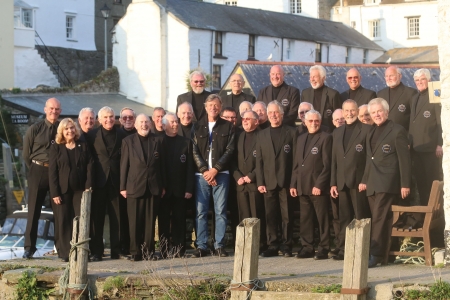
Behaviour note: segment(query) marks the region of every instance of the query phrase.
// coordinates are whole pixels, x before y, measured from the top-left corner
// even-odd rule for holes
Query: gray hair
[[[103,114],[108,113],[112,113],[115,117],[115,113],[114,111],[111,107],[107,106],[105,106],[101,108],[98,113],[98,117],[101,118],[102,118]]]
[[[243,101],[239,106],[239,113],[241,110],[241,106],[245,105],[249,105],[250,107],[250,111],[253,107],[253,104],[251,102],[247,101]]]
[[[335,114],[339,112],[343,112],[343,110],[339,108],[335,110],[334,111],[332,114],[332,118],[334,121],[335,115]]]
[[[165,115],[166,113],[166,112],[164,108],[160,107],[155,107],[153,111],[152,116],[155,112],[159,111],[163,111]]]
[[[169,121],[167,119],[168,116],[173,116],[178,122],[178,120],[177,116],[173,113],[172,112],[168,112],[163,116],[162,120],[162,124],[164,125],[168,125]]]
[[[206,77],[204,73],[198,70],[196,70],[194,71],[193,72],[189,74],[189,81],[192,81],[192,78],[196,75],[204,76],[203,77],[206,81]]]
[[[369,100],[368,106],[368,110],[370,114],[371,112],[371,107],[374,105],[382,105],[383,109],[387,112],[389,112],[389,105],[385,99],[381,98],[375,98],[370,101]]]
[[[401,69],[394,65],[390,65],[392,66],[389,66],[386,70],[390,68],[395,70],[398,75],[402,75],[402,73]]]
[[[83,113],[88,112],[93,114],[95,119],[95,113],[94,109],[89,107],[84,107],[86,108],[82,108],[79,113],[79,118],[81,119]]]
[[[305,119],[309,119],[307,118],[311,115],[317,115],[321,121],[322,119],[322,118],[321,114],[317,111],[312,109],[313,110],[308,111],[305,115]]]
[[[319,71],[319,73],[321,77],[322,78],[326,78],[326,71],[324,67],[320,65],[316,65],[312,66],[309,70],[309,73],[311,73],[311,71],[315,70]]]
[[[352,104],[356,106],[357,108],[358,106],[358,105],[356,101],[352,99],[348,99],[344,101],[342,105],[342,109],[345,103],[346,104]]]
[[[262,101],[257,101],[253,104],[252,109],[253,111],[253,107],[257,104],[259,104],[263,106],[264,110],[268,109],[267,108],[267,105]]]
[[[253,119],[259,120],[259,115],[255,112],[251,110],[250,111],[246,111],[241,113],[241,118],[243,118],[246,113],[252,113],[253,117]]]
[[[177,110],[179,110],[181,106],[185,105],[189,107],[190,110],[193,114],[193,107],[191,103],[187,101],[186,101],[182,103],[178,106]]]
[[[134,118],[136,118],[136,114],[134,110],[132,108],[128,107],[125,107],[121,109],[120,114],[120,118],[122,118],[122,115],[123,111],[128,110],[130,110],[132,113]]]
[[[312,104],[308,102],[301,102],[298,109],[298,114],[300,111],[300,107],[303,105],[308,105],[310,106],[310,110],[314,110],[313,104]]]
[[[216,99],[218,99],[221,105],[223,104],[221,98],[218,94],[210,94],[206,99],[204,105],[206,106],[207,103]]]
[[[415,79],[422,76],[423,74],[427,79],[429,82],[431,79],[431,74],[429,70],[424,68],[423,68],[421,69],[420,69],[416,71],[415,72],[413,76],[414,80]]]
[[[280,114],[284,115],[284,111],[283,107],[279,101],[275,100],[274,100],[270,102],[269,102],[267,106],[267,115],[268,113],[268,109],[270,105],[277,105],[279,110]]]
[[[360,109],[365,108],[369,106],[366,104],[362,104],[364,105],[359,106],[359,110],[362,110]]]
[[[140,116],[144,116],[150,124],[151,127],[152,125],[150,119],[151,118],[147,115],[143,113],[141,113],[137,115],[135,120],[135,124],[137,123],[138,119]]]

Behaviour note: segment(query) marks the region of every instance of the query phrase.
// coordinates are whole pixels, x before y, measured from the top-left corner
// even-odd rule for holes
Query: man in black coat
[[[192,198],[194,187],[194,170],[192,148],[192,144],[190,139],[178,135],[178,131],[179,125],[177,116],[169,112],[163,117],[162,122],[166,135],[164,138],[166,175],[167,179],[166,192],[160,203],[158,218],[158,225],[160,245],[160,250],[163,257],[183,257],[185,253],[186,235],[186,209],[188,200]]]
[[[414,74],[414,78],[419,94],[413,99],[412,104],[409,132],[409,137],[413,166],[413,173],[416,180],[420,198],[421,205],[427,205],[431,189],[433,180],[442,180],[442,161],[443,151],[442,147],[443,143],[442,137],[441,114],[441,103],[429,103],[428,82],[432,80],[428,69],[419,69]]]
[[[385,99],[388,103],[390,108],[389,115],[389,119],[394,121],[394,122],[403,126],[408,132],[409,127],[411,108],[411,103],[417,96],[417,91],[413,88],[406,86],[401,82],[402,76],[401,70],[396,66],[389,66],[385,72],[385,78],[387,87],[381,90],[377,93],[377,97]]]
[[[292,197],[300,196],[300,237],[303,248],[297,253],[296,258],[307,258],[314,257],[315,260],[327,259],[329,250],[329,221],[328,212],[330,199],[329,194],[332,139],[331,135],[320,130],[321,120],[321,116],[319,112],[311,110],[305,116],[308,133],[298,137],[294,155],[294,161],[290,186],[290,193]],[[319,227],[319,242],[317,254],[314,251],[314,214],[316,215]]]
[[[372,127],[368,125],[361,123],[358,118],[358,108],[357,103],[353,100],[346,100],[343,104],[343,110],[346,124],[334,130],[333,135],[333,141],[331,171],[331,188],[330,193],[333,198],[338,199],[340,232],[336,232],[339,236],[338,243],[335,247],[340,251],[331,257],[335,260],[344,260],[346,226],[354,219],[361,219],[370,217],[370,210],[365,192],[359,192],[358,187],[361,182],[366,163],[366,138]]]
[[[293,213],[293,199],[289,193],[289,186],[292,174],[291,169],[293,161],[293,151],[296,141],[297,134],[295,128],[283,123],[283,107],[278,101],[274,100],[267,107],[269,119],[271,126],[259,132],[257,137],[256,156],[256,180],[259,192],[264,194],[264,199],[266,215],[266,225],[268,249],[260,254],[264,257],[278,256],[278,250],[282,250],[284,257],[292,257]],[[282,231],[282,241],[277,237],[279,227]],[[281,211],[281,222],[279,217]]]
[[[257,113],[259,118],[258,122],[258,126],[261,130],[266,128],[270,127],[270,122],[268,121],[267,108],[266,104],[265,103],[261,101],[256,101],[258,102],[255,102],[252,108],[253,111]]]
[[[163,137],[158,137],[151,133],[151,123],[149,117],[143,114],[137,115],[135,126],[138,132],[123,139],[122,144],[122,156],[120,162],[120,194],[127,199],[127,205],[130,233],[130,251],[132,261],[139,261],[143,258],[155,260],[159,257],[154,254],[155,247],[154,238],[155,222],[157,215],[161,197],[165,195],[166,176],[165,159],[166,151],[163,146]]]
[[[237,202],[239,214],[239,222],[246,218],[260,218],[260,249],[265,251],[266,245],[266,229],[264,203],[264,199],[262,194],[258,190],[256,182],[256,145],[257,135],[260,130],[258,127],[258,113],[251,111],[243,112],[242,119],[242,124],[243,130],[236,135],[237,144],[235,154],[233,176],[235,182],[237,194]]]
[[[101,261],[104,249],[103,240],[103,231],[106,209],[108,212],[110,227],[111,259],[119,259],[121,251],[120,238],[120,220],[120,208],[119,201],[120,193],[119,189],[120,179],[120,163],[122,139],[126,137],[126,133],[122,129],[114,127],[115,119],[115,115],[112,108],[105,106],[98,111],[98,119],[101,126],[88,132],[87,139],[94,161],[94,184],[91,208],[91,221],[92,225],[90,247],[93,261]]]
[[[314,65],[309,69],[310,77],[309,82],[310,80],[311,87],[303,90],[301,96],[301,102],[307,102],[311,103],[314,108],[321,113],[322,119],[322,124],[329,128],[333,128],[332,117],[332,113],[337,109],[342,107],[342,101],[339,92],[329,87],[324,84],[326,79],[326,71],[324,67],[319,65]]]
[[[80,126],[81,132],[80,139],[82,139],[82,141],[86,141],[86,137],[85,136],[90,130],[94,129],[95,123],[95,112],[92,108],[88,107],[85,107],[80,110],[78,119],[78,123]]]
[[[366,140],[366,166],[362,181],[359,185],[359,191],[366,190],[372,217],[371,230],[370,257],[368,265],[369,268],[374,267],[382,261],[388,250],[393,220],[391,205],[396,204],[400,197],[404,199],[410,194],[410,180],[411,164],[408,146],[408,138],[407,133],[403,126],[399,125],[388,119],[389,107],[386,101],[381,98],[375,98],[369,102],[368,109],[375,124],[368,136]]]
[[[233,107],[237,113],[236,126],[241,126],[242,122],[241,117],[239,111],[239,107],[242,102],[247,101],[253,104],[255,101],[255,96],[244,93],[243,90],[245,83],[243,76],[239,74],[233,74],[230,78],[231,93],[223,97],[222,96],[223,107]]]
[[[135,121],[136,115],[135,111],[131,108],[127,107],[125,107],[121,109],[119,117],[119,122],[121,123],[121,127],[126,134],[130,135],[137,132],[135,126]]]
[[[267,106],[272,100],[276,100],[282,105],[283,109],[283,124],[286,124],[295,127],[295,122],[297,118],[297,112],[300,101],[300,93],[298,88],[291,86],[287,85],[284,81],[284,71],[280,65],[276,65],[271,68],[270,73],[270,77],[271,85],[268,86],[260,90],[257,101],[263,101]]]
[[[351,99],[357,102],[358,106],[366,104],[372,99],[376,98],[376,94],[373,90],[366,89],[361,86],[361,81],[362,77],[359,72],[356,68],[351,68],[347,73],[346,79],[350,89],[340,94],[340,98],[344,101],[348,99]]]
[[[184,102],[188,102],[192,104],[194,115],[195,121],[198,121],[203,118],[206,118],[206,113],[204,105],[206,99],[211,93],[205,90],[206,79],[203,73],[199,71],[193,71],[189,76],[190,85],[193,90],[179,95],[177,99],[177,107]]]
[[[178,134],[179,135],[189,139],[191,139],[191,134],[193,123],[193,118],[194,116],[192,104],[188,102],[184,102],[178,106],[177,111],[177,115],[179,119]]]

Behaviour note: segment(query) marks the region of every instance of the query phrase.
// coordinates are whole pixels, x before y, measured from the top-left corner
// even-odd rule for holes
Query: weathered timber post
[[[69,276],[69,287],[71,284],[75,284],[76,280],[76,270],[75,265],[77,264],[76,251],[71,252],[69,255],[69,265],[71,266]],[[71,241],[72,245],[76,244],[78,239],[78,235],[79,219],[77,216],[73,221],[73,226],[72,239]],[[67,291],[67,292],[71,293],[68,291]]]
[[[350,300],[365,300],[367,292],[368,266],[370,243],[371,220],[367,219],[357,220],[355,219],[346,227],[345,251],[343,273],[343,280],[341,292],[341,299]]]
[[[258,263],[260,234],[260,221],[256,218],[246,218],[237,226],[236,233],[236,241],[234,262],[233,281],[231,285],[231,299],[236,300],[247,299],[250,292],[254,287],[253,280],[257,279],[258,273]]]

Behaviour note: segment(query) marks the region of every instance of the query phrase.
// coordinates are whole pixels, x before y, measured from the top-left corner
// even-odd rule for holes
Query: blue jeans
[[[214,247],[217,249],[225,246],[224,241],[225,234],[227,223],[227,205],[229,182],[229,174],[223,173],[218,173],[215,178],[218,186],[214,186],[209,185],[202,175],[196,175],[196,213],[197,211],[196,222],[197,238],[196,243],[198,248],[205,250],[207,249],[208,233],[208,213],[211,193],[213,195],[215,218],[215,240]]]

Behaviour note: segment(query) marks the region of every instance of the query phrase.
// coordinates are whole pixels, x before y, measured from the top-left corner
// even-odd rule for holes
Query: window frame
[[[372,39],[380,39],[381,37],[381,20],[379,19],[368,20],[369,32],[369,37]],[[377,24],[376,25],[376,26],[373,25]],[[377,34],[374,34],[375,33]]]
[[[14,28],[29,29],[33,30],[35,29],[34,20],[34,9],[19,7],[14,7]],[[25,13],[27,13],[27,16],[31,19],[26,21],[25,20]]]
[[[302,12],[302,4],[301,0],[289,0],[289,10],[291,14],[301,14]]]
[[[320,43],[316,43],[315,54],[315,60],[316,64],[318,62],[322,62],[322,44]]]
[[[215,31],[214,46],[214,55],[217,56],[223,56],[223,32],[219,31]]]
[[[420,16],[409,16],[411,17],[406,17],[407,21],[407,35],[408,39],[419,39],[420,37]],[[417,33],[415,35],[411,35],[411,32],[414,31]],[[415,21],[414,24],[411,24],[411,21]],[[410,25],[412,25],[416,28],[411,28],[413,27]]]
[[[248,55],[248,58],[254,59],[255,57],[256,36],[250,34],[249,37]]]
[[[77,40],[76,39],[76,33],[75,28],[76,20],[76,16],[71,14],[66,14],[65,29],[66,27],[66,40],[73,41]],[[69,20],[71,20],[71,27],[69,27]],[[70,31],[70,35],[69,37],[69,33]]]
[[[215,64],[213,65],[212,80],[212,90],[220,90],[222,86],[221,77],[222,67],[223,66],[219,64]]]

